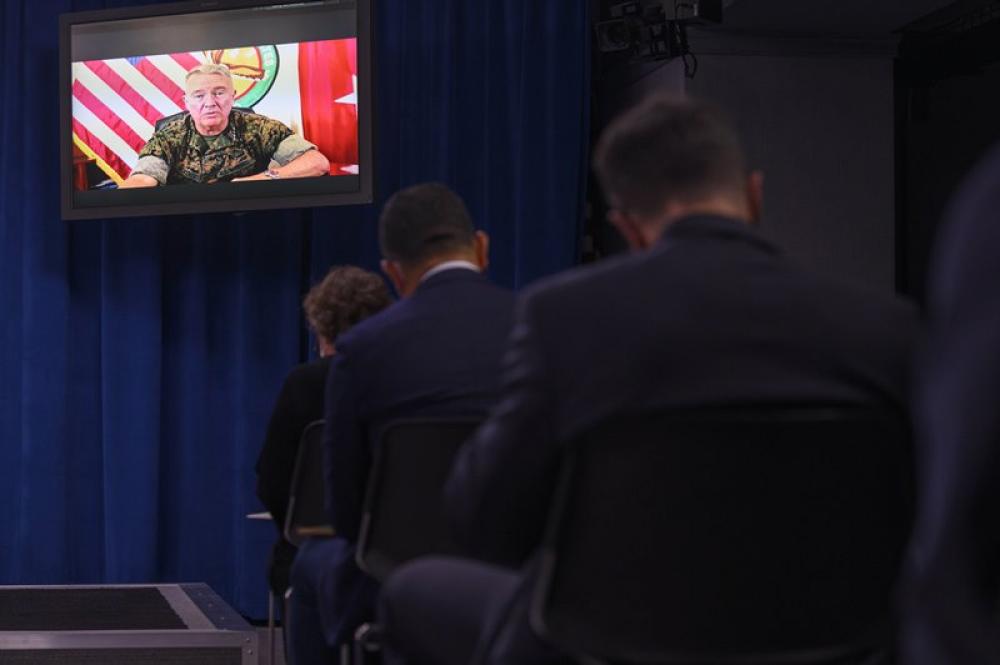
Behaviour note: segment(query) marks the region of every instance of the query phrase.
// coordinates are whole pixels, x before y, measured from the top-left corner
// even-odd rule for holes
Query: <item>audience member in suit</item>
[[[257,495],[271,515],[279,535],[272,552],[268,582],[275,593],[282,597],[288,585],[289,570],[296,548],[284,538],[283,533],[292,475],[302,433],[308,423],[323,418],[323,396],[331,358],[335,352],[334,340],[353,325],[383,309],[392,302],[385,281],[376,274],[353,266],[333,267],[321,282],[309,291],[303,301],[303,307],[309,327],[316,336],[320,359],[294,367],[285,379],[271,414],[264,443],[256,463]]]
[[[509,291],[492,285],[482,273],[487,267],[488,237],[475,229],[462,200],[441,184],[422,184],[398,192],[387,203],[378,222],[383,268],[402,300],[339,337],[326,388],[324,448],[327,500],[336,537],[306,542],[293,565],[290,640],[294,664],[332,662],[333,648],[350,639],[353,629],[372,614],[377,584],[356,566],[354,557],[363,504],[363,497],[374,446],[385,426],[396,420],[413,417],[454,416],[485,417],[498,395],[501,354],[511,325],[513,297]]]
[[[702,405],[786,403],[838,403],[905,409],[910,351],[916,328],[915,310],[892,296],[870,292],[800,269],[754,229],[761,212],[762,176],[748,171],[735,129],[714,108],[696,101],[655,96],[618,119],[604,132],[596,151],[596,170],[611,208],[609,218],[630,245],[630,255],[571,271],[531,287],[518,300],[510,346],[505,356],[505,381],[500,404],[457,458],[445,493],[457,534],[480,562],[430,558],[404,566],[386,583],[380,608],[392,657],[407,663],[454,665],[470,662],[476,648],[479,660],[493,664],[548,662],[560,657],[533,635],[527,623],[527,604],[533,573],[532,554],[540,542],[563,445],[598,421],[631,410]]]
[[[1000,149],[998,145],[964,182],[950,208],[932,267],[929,295],[929,327],[914,410],[918,443],[919,511],[908,560],[904,599],[903,645],[905,665],[961,665],[1000,663],[1000,410],[996,407],[1000,388],[1000,188]]]

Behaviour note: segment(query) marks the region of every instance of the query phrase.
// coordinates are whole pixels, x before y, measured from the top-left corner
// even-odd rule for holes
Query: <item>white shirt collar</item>
[[[470,261],[460,260],[446,261],[436,265],[425,272],[420,279],[421,283],[433,276],[444,271],[452,269],[462,269],[471,270],[478,273],[480,271],[479,267]]]

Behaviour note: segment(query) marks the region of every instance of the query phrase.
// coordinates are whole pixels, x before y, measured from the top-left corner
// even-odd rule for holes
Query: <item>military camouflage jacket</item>
[[[267,169],[272,160],[282,166],[315,146],[294,133],[280,122],[258,114],[230,111],[228,126],[217,138],[208,140],[197,132],[191,116],[187,113],[168,122],[155,132],[139,154],[139,159],[131,174],[141,173],[155,178],[159,184],[212,183],[261,173]]]

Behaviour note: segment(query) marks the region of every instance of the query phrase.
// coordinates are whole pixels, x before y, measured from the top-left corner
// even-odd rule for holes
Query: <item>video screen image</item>
[[[359,174],[358,137],[357,44],[354,38],[329,40],[250,46],[73,62],[71,109],[73,153],[73,189],[78,191],[164,185],[191,184]]]

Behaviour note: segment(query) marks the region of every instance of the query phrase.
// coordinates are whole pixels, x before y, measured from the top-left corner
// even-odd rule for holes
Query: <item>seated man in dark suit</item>
[[[533,578],[532,554],[539,545],[564,444],[602,419],[636,410],[703,405],[813,403],[876,405],[905,409],[909,355],[917,324],[913,308],[891,296],[866,292],[800,269],[753,229],[761,210],[761,175],[747,172],[736,130],[711,106],[682,98],[653,97],[617,120],[605,132],[595,153],[596,170],[612,210],[608,216],[632,248],[632,254],[547,280],[525,292],[518,302],[506,364],[503,396],[496,410],[459,454],[446,490],[456,533],[480,562],[428,558],[402,567],[387,583],[382,594],[382,614],[392,655],[410,663],[453,665],[470,662],[475,648],[483,661],[494,664],[547,662],[561,657],[533,636],[527,622],[527,603]]]
[[[310,541],[301,548],[293,567],[289,639],[294,664],[332,662],[335,647],[350,639],[353,629],[372,613],[376,582],[359,570],[353,560],[373,447],[385,426],[401,418],[444,416],[485,417],[498,395],[500,358],[511,324],[513,297],[509,291],[493,286],[481,272],[487,267],[488,237],[475,230],[462,200],[441,184],[424,184],[400,191],[387,202],[378,225],[384,268],[402,300],[339,337],[327,384],[324,447],[327,500],[336,537]]]
[[[293,471],[301,437],[306,426],[312,422],[323,418],[324,392],[331,359],[336,350],[332,340],[358,322],[384,309],[392,302],[385,282],[376,274],[354,266],[339,266],[331,269],[320,283],[311,288],[303,301],[303,308],[310,328],[316,335],[320,359],[294,367],[286,377],[275,403],[268,425],[265,439],[255,467],[257,475],[257,495],[271,515],[278,532],[278,538],[272,551],[268,582],[276,595],[283,596],[288,586],[289,569],[295,553],[295,547],[285,539],[283,533]]]
[[[907,567],[902,644],[905,665],[959,665],[1000,662],[1000,411],[996,408],[1000,387],[1000,230],[1000,146],[996,147],[966,180],[953,203],[942,231],[929,290],[929,331],[914,412],[919,445],[919,511]]]

